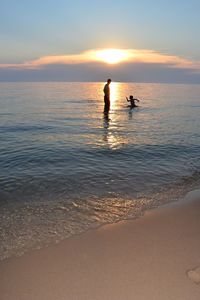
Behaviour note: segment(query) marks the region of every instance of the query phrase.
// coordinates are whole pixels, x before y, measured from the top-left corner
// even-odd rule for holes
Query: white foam
[[[187,194],[184,199],[187,201],[190,200],[194,201],[192,200],[199,200],[200,198],[200,189],[196,189],[194,190],[193,190],[188,193]]]

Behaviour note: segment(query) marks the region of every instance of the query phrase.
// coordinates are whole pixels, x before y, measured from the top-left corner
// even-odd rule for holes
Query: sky
[[[130,0],[83,0],[70,1],[66,0],[1,0],[0,7],[0,81],[104,81],[109,77],[116,81],[141,82],[147,82],[200,83],[200,41],[199,36],[200,20],[199,16],[200,6],[200,0],[192,0],[188,1],[182,0],[142,0],[138,1]],[[113,49],[109,53],[105,53],[106,49]],[[120,49],[117,53],[115,49]]]

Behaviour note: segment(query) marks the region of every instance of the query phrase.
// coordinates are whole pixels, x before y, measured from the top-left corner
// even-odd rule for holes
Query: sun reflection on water
[[[103,119],[103,123],[104,131],[103,140],[107,145],[110,149],[115,150],[121,148],[125,143],[126,145],[126,137],[120,133],[120,121],[118,120],[119,116],[118,112],[117,112],[120,108],[120,104],[121,92],[122,86],[121,88],[121,83],[113,82],[110,86],[110,91],[111,99],[110,97],[111,105],[111,109],[109,113],[104,113]]]
[[[113,110],[117,109],[118,105],[118,101],[120,97],[121,83],[113,82],[112,82],[110,86],[110,92],[111,98],[110,96],[111,105],[111,109]]]

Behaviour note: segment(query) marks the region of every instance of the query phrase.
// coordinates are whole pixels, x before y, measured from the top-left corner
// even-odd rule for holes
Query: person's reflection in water
[[[133,117],[133,113],[131,109],[130,109],[128,113],[128,118],[130,121]]]
[[[104,112],[104,118],[103,116],[104,124],[104,128],[107,129],[109,128],[109,121],[110,123],[109,113],[108,112]]]
[[[108,137],[109,131],[110,121],[109,114],[108,112],[104,112],[103,117],[103,126],[105,130],[104,131],[103,140],[106,142],[108,142]]]

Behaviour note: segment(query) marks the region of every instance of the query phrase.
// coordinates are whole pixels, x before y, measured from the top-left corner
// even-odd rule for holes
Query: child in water
[[[139,102],[139,100],[135,98],[134,99],[132,95],[130,95],[128,100],[127,96],[126,98],[129,103],[130,101],[130,106],[131,108],[138,107],[135,102],[135,101]]]

